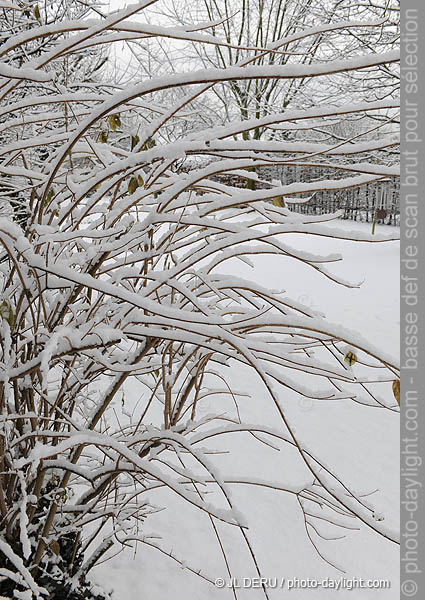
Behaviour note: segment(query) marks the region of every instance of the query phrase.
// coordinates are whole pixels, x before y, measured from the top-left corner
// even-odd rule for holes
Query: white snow
[[[309,504],[315,528],[324,536],[343,539],[322,540],[311,528],[310,533],[326,559],[344,570],[343,578],[388,579],[392,583],[390,589],[337,589],[337,585],[323,589],[290,589],[293,599],[333,600],[395,600],[399,597],[398,578],[399,561],[398,546],[373,531],[371,526],[390,536],[398,529],[398,491],[399,479],[398,413],[345,400],[314,400],[303,398],[275,383],[274,390],[305,449],[311,448],[325,466],[343,477],[349,488],[362,494],[362,514],[370,526],[343,515],[337,517],[337,527],[328,524],[326,504],[332,496],[322,496],[324,505]],[[297,451],[283,440],[286,436],[261,382],[240,362],[229,379],[234,388],[250,394],[251,398],[239,396],[238,405],[244,423],[256,423],[263,432],[280,430],[281,441],[264,433],[257,433],[263,444],[236,425],[227,436],[203,439],[202,432],[197,433],[200,445],[232,453],[211,455],[210,461],[221,474],[221,480],[232,493],[232,506],[242,511],[249,525],[247,535],[263,577],[292,578],[340,579],[341,573],[319,557],[306,535],[301,511],[294,493],[313,484],[311,474],[294,459]],[[353,239],[365,240],[372,224],[339,221],[316,226],[318,235],[285,234],[285,240],[301,253],[342,254],[344,259],[329,268],[335,276],[352,281],[365,280],[360,289],[338,285],[297,261],[270,255],[252,255],[254,270],[237,259],[227,266],[219,265],[219,271],[255,280],[262,287],[285,289],[289,297],[306,305],[308,309],[331,315],[339,331],[347,327],[390,356],[398,356],[399,317],[398,242],[369,244],[337,239],[340,232],[354,231]],[[166,510],[148,517],[141,535],[145,539],[94,569],[92,579],[107,588],[113,588],[117,599],[163,598],[207,600],[234,599],[231,588],[218,589],[207,580],[219,577],[230,580],[223,557],[208,516],[163,487],[150,490],[150,500],[159,506],[167,506]],[[233,576],[240,580],[258,575],[240,530],[227,524],[215,521]],[[205,396],[204,414],[226,412],[227,403],[213,396]],[[237,589],[239,600],[265,598],[261,589]],[[396,237],[397,228],[377,225],[377,234]],[[267,589],[270,600],[280,600],[287,589]],[[333,239],[320,236],[320,227],[336,230]],[[211,489],[211,502],[215,507],[218,495]],[[278,491],[265,486],[267,482],[284,490]],[[330,490],[338,484],[328,481]],[[204,578],[194,575],[199,569]],[[347,496],[347,505],[354,501]]]

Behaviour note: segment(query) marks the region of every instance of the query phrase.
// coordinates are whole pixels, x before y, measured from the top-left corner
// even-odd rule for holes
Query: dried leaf
[[[138,186],[140,187],[144,185],[144,181],[142,177],[139,174],[137,177]]]
[[[108,116],[108,121],[111,128],[113,132],[116,132],[119,127],[121,127],[121,122],[120,115],[118,114],[113,114]]]
[[[138,182],[136,177],[132,177],[128,185],[128,190],[129,194],[133,194],[137,189],[139,186]]]
[[[393,382],[392,386],[392,390],[395,398],[397,400],[399,407],[400,405],[400,381],[399,379],[395,379]]]
[[[275,206],[283,208],[285,207],[285,203],[282,196],[275,196],[277,197],[273,197],[272,201]]]
[[[114,115],[109,115],[108,118],[109,125],[114,133],[115,131],[116,133],[117,127],[115,121]]]
[[[354,352],[350,351],[349,350],[345,356],[344,361],[348,363],[350,366],[354,365],[357,361],[357,356]]]
[[[156,145],[155,139],[149,138],[142,148],[142,150],[146,151],[151,149],[155,147]]]
[[[131,138],[131,150],[133,150],[137,145],[140,141],[140,139],[138,135],[132,135]]]
[[[108,135],[107,132],[103,131],[101,131],[99,135],[99,141],[102,143],[107,143],[108,139]]]
[[[53,551],[56,556],[59,556],[60,554],[60,546],[57,540],[53,540],[49,545],[51,550]]]
[[[12,308],[8,302],[4,300],[0,304],[0,315],[3,320],[6,320],[10,327],[11,328],[13,327],[14,323],[14,314]]]
[[[41,22],[41,18],[40,11],[37,3],[33,8],[33,14],[36,19],[40,22]]]

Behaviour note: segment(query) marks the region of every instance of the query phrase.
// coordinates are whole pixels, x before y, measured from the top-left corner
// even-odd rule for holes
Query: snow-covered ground
[[[380,537],[365,526],[356,531],[332,527],[325,522],[319,532],[329,537],[346,536],[342,539],[326,541],[315,536],[314,540],[323,556],[343,569],[343,573],[330,566],[319,556],[306,536],[302,514],[293,495],[271,489],[234,484],[232,499],[249,521],[248,537],[263,576],[273,579],[346,579],[346,586],[354,578],[391,580],[391,589],[332,589],[321,587],[288,590],[288,583],[279,589],[267,589],[270,600],[284,597],[321,599],[358,600],[377,599],[394,600],[399,597],[399,563],[398,546]],[[291,241],[296,247],[319,252],[341,252],[345,260],[330,267],[333,271],[352,281],[365,280],[360,289],[348,289],[337,285],[298,262],[271,257],[256,257],[254,270],[238,262],[228,268],[237,268],[238,274],[275,289],[285,289],[289,296],[326,313],[331,320],[359,332],[375,345],[394,355],[399,355],[399,247],[397,242],[369,244],[293,235]],[[282,390],[282,402],[301,439],[354,489],[360,493],[372,494],[366,498],[385,518],[387,525],[398,529],[399,435],[398,413],[386,410],[362,406],[351,401],[309,402]],[[114,588],[114,600],[224,600],[234,598],[232,590],[216,588],[155,549],[139,545],[136,556],[131,548],[95,569],[92,579],[108,589]],[[159,490],[150,494],[149,501],[168,508],[146,520],[144,535],[155,534],[163,538],[156,540],[163,548],[212,579],[219,577],[228,578],[224,558],[208,516],[192,508],[169,491]],[[231,455],[216,455],[215,460],[226,479],[234,475],[267,479],[277,484],[294,483],[306,477],[292,453],[283,448],[279,452],[255,440],[247,434],[238,434],[220,442],[220,447],[231,449]],[[278,427],[275,410],[268,400],[261,384],[249,370],[238,366],[230,377],[231,384],[240,391],[249,392],[251,398],[240,398],[239,405],[243,421]],[[256,576],[253,561],[238,529],[221,523],[216,524],[232,574],[242,586],[243,578]],[[238,599],[254,600],[265,597],[259,588],[236,589]],[[340,228],[370,231],[371,224],[338,221],[334,224]],[[378,226],[377,232],[394,233],[394,228]],[[203,408],[209,412],[217,410],[217,401],[211,400],[211,406]]]

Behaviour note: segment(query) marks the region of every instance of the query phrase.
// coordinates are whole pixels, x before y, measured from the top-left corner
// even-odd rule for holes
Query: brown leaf
[[[400,381],[399,379],[395,379],[393,382],[392,386],[392,390],[395,398],[397,400],[399,407],[400,405]]]
[[[273,197],[272,201],[275,206],[283,208],[285,207],[285,203],[283,197],[281,196],[275,196],[277,197]]]
[[[9,324],[10,328],[13,328],[15,319],[14,314],[12,308],[8,302],[6,301],[2,301],[0,305],[0,317],[5,320]]]
[[[111,128],[113,132],[116,132],[118,127],[121,127],[121,122],[120,115],[118,114],[112,114],[108,116],[108,121]]]
[[[40,22],[41,22],[41,17],[38,5],[37,3],[33,8],[33,13],[35,18]]]
[[[348,363],[350,366],[354,365],[357,361],[357,356],[354,352],[350,351],[348,351],[344,359],[344,361]]]
[[[56,556],[59,556],[60,554],[60,546],[57,540],[53,540],[49,545],[51,550],[53,551]]]
[[[117,127],[115,119],[115,115],[109,115],[108,118],[109,125],[114,133],[115,131],[116,133]]]
[[[133,135],[135,136],[131,136],[131,150],[132,150],[136,147],[140,140],[139,136],[137,135]]]
[[[132,177],[128,185],[128,190],[129,194],[133,194],[137,189],[139,186],[138,181],[136,177]]]

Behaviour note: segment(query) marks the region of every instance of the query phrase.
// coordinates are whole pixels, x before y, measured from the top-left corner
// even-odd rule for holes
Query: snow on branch
[[[299,396],[338,407],[343,402],[398,412],[397,397],[388,392],[390,383],[399,381],[398,360],[385,348],[279,290],[260,285],[254,278],[261,260],[289,261],[348,289],[362,285],[333,268],[344,260],[340,252],[317,250],[316,240],[388,244],[397,239],[397,233],[369,235],[336,226],[338,214],[304,215],[288,210],[291,203],[307,203],[322,189],[334,194],[399,177],[395,114],[400,103],[390,95],[382,100],[351,102],[344,98],[322,100],[321,78],[375,72],[384,77],[381,67],[395,64],[400,54],[390,46],[374,51],[360,44],[357,54],[343,60],[310,53],[302,40],[321,44],[322,36],[379,27],[386,21],[341,20],[300,29],[259,46],[235,65],[197,69],[118,80],[108,65],[108,47],[118,41],[159,42],[165,38],[249,53],[252,45],[202,32],[222,22],[214,19],[189,26],[168,27],[130,20],[155,2],[147,0],[106,16],[96,6],[67,0],[63,17],[54,17],[53,5],[28,11],[3,1],[5,23],[16,32],[1,46],[0,141],[0,551],[5,557],[0,576],[20,597],[40,599],[62,584],[66,590],[87,586],[86,574],[117,546],[139,541],[185,564],[146,534],[145,521],[160,508],[147,495],[154,489],[167,505],[167,490],[207,517],[214,531],[216,521],[237,531],[247,547],[256,570],[260,573],[247,522],[232,497],[233,486],[256,486],[289,494],[297,501],[307,537],[323,559],[329,562],[315,541],[321,517],[336,528],[355,529],[364,525],[393,543],[398,537],[372,507],[308,446],[292,425],[287,405]],[[306,476],[299,482],[271,480],[220,470],[215,456],[229,440],[246,436],[284,455]],[[265,82],[314,82],[311,103],[303,108],[297,97],[295,104],[217,116],[214,95],[222,83],[241,93],[242,82],[260,86]],[[269,403],[277,417],[277,428],[243,421],[240,404],[251,388],[235,389],[233,376],[243,370],[262,388],[258,403]],[[301,181],[287,180],[284,175],[296,165],[303,169]],[[285,64],[259,62],[267,54],[285,57]],[[253,267],[252,282],[238,270],[240,265]],[[299,236],[309,236],[309,251],[297,247]],[[353,132],[340,123],[367,123]],[[283,176],[269,177],[266,169],[274,169]]]

